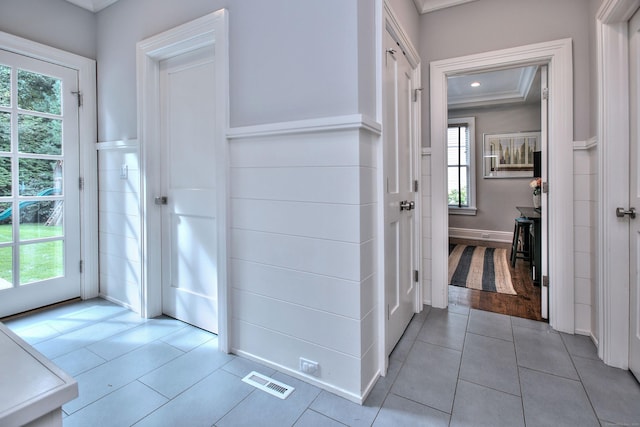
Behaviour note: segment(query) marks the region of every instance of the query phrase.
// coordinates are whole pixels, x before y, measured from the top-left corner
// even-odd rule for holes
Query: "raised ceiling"
[[[119,0],[66,0],[69,2],[88,10],[92,12],[97,12],[109,6]]]
[[[492,105],[514,103],[534,103],[540,101],[540,74],[538,65],[522,67],[467,75],[452,76],[448,77],[448,103],[449,109],[455,109],[487,106]],[[479,83],[475,88],[472,83]]]

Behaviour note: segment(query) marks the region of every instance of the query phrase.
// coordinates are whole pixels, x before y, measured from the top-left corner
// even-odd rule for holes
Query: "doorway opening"
[[[95,170],[96,154],[93,144],[96,132],[95,109],[95,61],[8,34],[0,32],[0,292],[4,303],[0,311],[0,317],[23,312],[76,297],[91,298],[98,294],[97,265],[97,207],[92,203],[96,194],[97,175]]]
[[[549,323],[556,330],[573,333],[575,321],[574,314],[573,217],[573,124],[572,43],[570,39],[554,41],[431,62],[431,116],[432,200],[436,201],[432,207],[432,306],[444,309],[448,304],[448,247],[449,209],[447,204],[439,202],[447,199],[446,143],[448,115],[447,80],[449,76],[461,75],[528,65],[548,64],[550,102],[548,106],[548,138],[554,142],[549,147],[548,180],[553,183],[553,191],[548,194],[548,235],[552,236],[548,245],[548,258],[554,261],[546,272],[550,286],[545,287],[546,281],[541,285],[549,291]]]
[[[542,226],[546,221],[546,206],[542,206],[541,183],[548,181],[542,172],[542,158],[546,158],[546,98],[546,65],[527,65],[496,70],[448,76],[447,187],[447,200],[449,208],[448,287],[449,303],[534,320],[544,320],[541,287],[542,258],[546,259],[547,248],[542,246]]]
[[[140,42],[137,47],[138,63],[139,135],[141,151],[143,183],[142,218],[143,240],[141,306],[142,317],[155,317],[164,313],[184,320],[204,329],[218,329],[220,350],[229,351],[227,328],[227,193],[228,63],[228,13],[223,9]],[[193,171],[193,156],[200,156],[203,151],[207,153],[198,158],[209,167],[199,165]]]

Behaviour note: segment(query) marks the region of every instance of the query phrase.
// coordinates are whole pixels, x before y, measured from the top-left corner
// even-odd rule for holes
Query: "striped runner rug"
[[[507,249],[490,248],[479,246],[451,245],[448,261],[449,279],[449,284],[456,286],[479,290],[515,295],[516,293],[512,283],[507,256]]]

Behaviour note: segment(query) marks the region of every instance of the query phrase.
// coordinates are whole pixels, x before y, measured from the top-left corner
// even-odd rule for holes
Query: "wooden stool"
[[[511,255],[511,266],[514,267],[517,259],[523,259],[531,263],[532,259],[531,255],[530,238],[530,230],[533,225],[533,221],[524,217],[519,217],[515,219],[514,233],[513,237]],[[522,238],[521,244],[519,249],[519,244]]]

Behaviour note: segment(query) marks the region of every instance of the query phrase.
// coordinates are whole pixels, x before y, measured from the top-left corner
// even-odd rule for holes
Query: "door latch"
[[[168,204],[168,200],[167,196],[162,196],[158,197],[155,197],[154,201],[156,205],[166,205]]]
[[[621,218],[625,216],[625,215],[629,215],[629,217],[633,219],[636,218],[636,212],[635,208],[632,207],[628,210],[623,209],[625,208],[619,207],[617,208],[616,209],[616,216]]]

